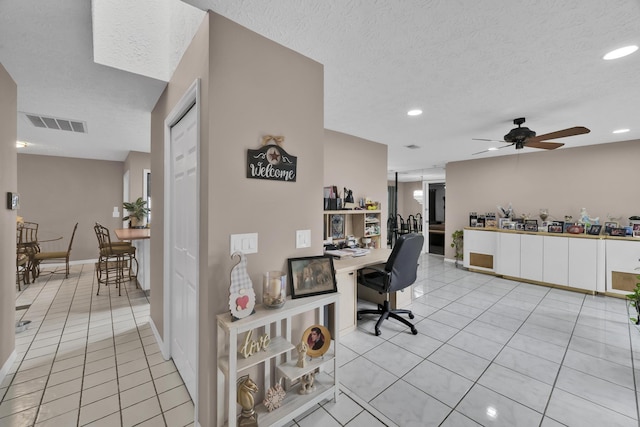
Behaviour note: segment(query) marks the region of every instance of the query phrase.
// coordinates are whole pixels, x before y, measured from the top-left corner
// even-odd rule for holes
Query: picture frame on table
[[[610,235],[611,231],[611,229],[616,228],[618,228],[618,222],[613,221],[609,221],[604,223],[604,232],[606,235]]]
[[[548,228],[548,232],[551,233],[556,233],[560,234],[564,232],[564,222],[562,221],[553,221],[549,223]]]
[[[588,228],[587,233],[589,235],[600,235],[602,229],[602,225],[598,224],[593,224]]]
[[[520,231],[524,231],[525,229],[525,223],[523,222],[515,222],[515,229]]]
[[[538,232],[538,223],[536,219],[528,219],[530,220],[525,220],[524,229],[526,231],[534,232]]]
[[[288,267],[290,286],[290,292],[292,299],[337,292],[337,285],[335,277],[335,270],[332,257],[322,256],[309,256],[311,257],[291,258],[288,259]]]
[[[610,232],[610,236],[621,237],[625,237],[626,235],[626,229],[622,227],[617,227],[615,228],[611,228]]]
[[[632,226],[632,236],[635,237],[640,237],[640,224],[636,223],[635,222]]]
[[[346,219],[344,214],[333,214],[330,218],[330,223],[331,237],[334,239],[345,239],[345,219]]]

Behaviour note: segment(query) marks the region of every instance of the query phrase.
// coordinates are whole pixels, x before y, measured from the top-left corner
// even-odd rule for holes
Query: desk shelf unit
[[[338,400],[338,366],[336,362],[336,354],[339,347],[339,335],[333,336],[332,348],[321,358],[311,359],[304,368],[297,368],[297,354],[295,347],[301,337],[292,337],[292,323],[295,316],[306,313],[315,312],[319,324],[324,324],[325,308],[332,308],[327,311],[333,315],[332,321],[337,325],[338,319],[339,294],[333,293],[286,301],[282,309],[267,309],[260,305],[256,305],[255,314],[233,322],[229,314],[217,315],[218,339],[218,370],[219,376],[217,396],[218,414],[217,426],[237,426],[237,417],[240,412],[236,399],[238,377],[245,375],[245,370],[256,366],[261,373],[250,375],[260,388],[254,397],[256,403],[255,408],[260,426],[280,426],[286,424],[318,403],[326,399]],[[265,351],[259,351],[246,358],[238,353],[238,338],[253,330],[252,340],[256,340],[267,332],[272,340]],[[280,407],[269,413],[262,403],[266,389],[277,383],[280,379],[284,379],[283,385],[287,394]],[[314,383],[316,387],[314,392],[302,395],[298,394],[300,384],[289,385],[302,376],[318,369]],[[255,375],[259,375],[263,381],[261,386]],[[270,380],[275,372],[274,381]]]
[[[336,210],[334,211],[324,211],[325,235],[325,239],[332,237],[332,219],[334,215],[344,215],[344,238],[333,238],[333,240],[344,240],[348,235],[352,235],[358,239],[358,243],[361,243],[361,237],[371,238],[371,248],[381,248],[380,242],[381,230],[381,210]]]

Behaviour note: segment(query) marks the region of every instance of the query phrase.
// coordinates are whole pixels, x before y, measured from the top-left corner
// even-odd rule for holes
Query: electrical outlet
[[[310,230],[297,230],[296,233],[296,248],[306,248],[311,247],[311,234]]]

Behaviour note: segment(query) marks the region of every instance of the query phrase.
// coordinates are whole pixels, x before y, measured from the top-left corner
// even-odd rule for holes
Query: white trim
[[[149,317],[149,323],[157,343],[161,351],[162,355],[165,360],[169,360],[170,358],[170,351],[167,346],[165,342],[163,342],[162,338],[156,326],[151,317]]]
[[[166,354],[170,356],[171,330],[170,324],[171,316],[171,306],[170,273],[171,259],[170,255],[171,245],[170,237],[171,211],[171,196],[170,192],[172,176],[171,171],[165,169],[163,176],[164,188],[164,221],[163,228],[164,236],[163,259],[163,301],[164,347],[166,347]],[[200,91],[201,80],[197,78],[192,84],[172,110],[164,121],[164,162],[165,168],[171,168],[171,127],[177,123],[191,107],[196,108],[197,156],[198,162],[197,185],[196,194],[199,195],[200,189],[200,131],[200,106],[201,102]],[[198,400],[199,378],[199,325],[200,321],[199,306],[200,289],[199,274],[200,256],[198,248],[197,262],[198,268],[196,272],[196,336],[196,346],[195,387],[193,399],[194,405],[194,419],[197,424],[199,405]],[[199,230],[200,211],[199,197],[197,196],[196,223]],[[199,248],[199,241],[197,247]]]
[[[15,349],[15,347],[13,351],[5,362],[0,370],[0,383],[2,383],[17,358],[17,353]]]

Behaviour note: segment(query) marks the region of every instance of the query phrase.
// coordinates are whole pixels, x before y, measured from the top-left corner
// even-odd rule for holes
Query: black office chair
[[[415,317],[410,310],[399,309],[390,310],[389,293],[402,290],[415,282],[417,275],[418,260],[424,244],[424,236],[419,234],[411,233],[399,237],[386,263],[367,267],[358,270],[358,283],[386,295],[384,303],[378,305],[378,310],[359,310],[356,315],[360,320],[362,314],[375,314],[380,315],[375,327],[375,335],[380,335],[380,327],[383,321],[389,317],[397,320],[410,327],[413,334],[418,334],[415,325],[398,315],[406,313],[411,320]]]

